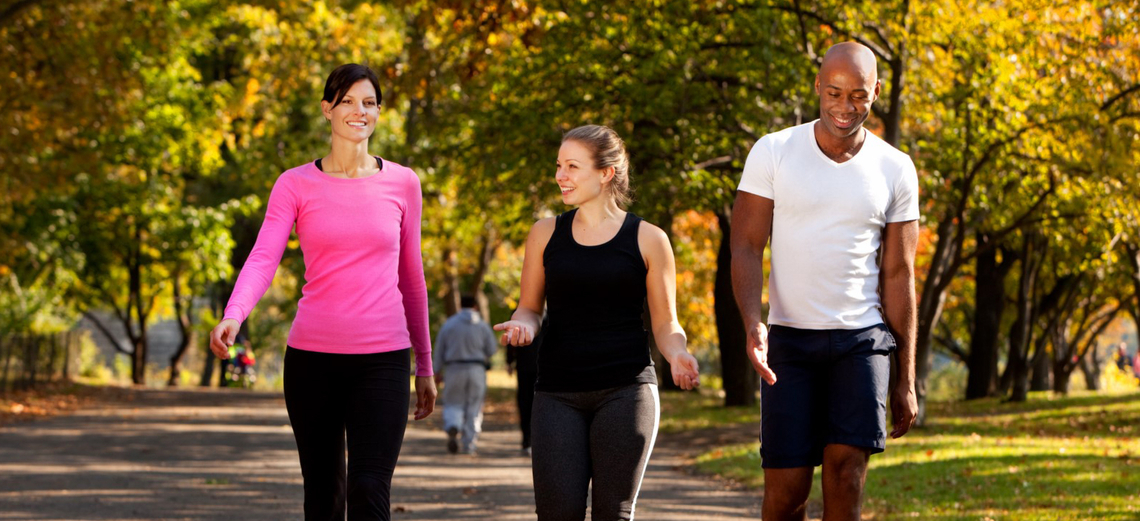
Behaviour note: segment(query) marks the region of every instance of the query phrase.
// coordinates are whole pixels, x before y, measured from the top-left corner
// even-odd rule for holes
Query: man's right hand
[[[233,345],[240,327],[240,323],[233,319],[224,319],[210,332],[210,349],[217,357],[224,360],[229,358],[229,347]]]
[[[756,325],[748,330],[748,343],[747,350],[749,359],[757,373],[770,385],[775,384],[776,380],[776,375],[768,365],[768,331],[766,327],[763,323],[758,322]]]

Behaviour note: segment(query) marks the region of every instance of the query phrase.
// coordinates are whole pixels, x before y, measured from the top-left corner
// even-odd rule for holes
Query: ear
[[[608,183],[613,180],[613,179],[616,174],[616,168],[612,166],[604,168],[601,172],[602,172],[602,177],[601,182],[603,185]]]
[[[877,79],[874,88],[873,93],[873,97],[872,102],[876,101],[879,98],[881,90],[881,80]]]
[[[817,73],[813,86],[814,90],[817,95],[820,95],[820,79],[818,74]]]
[[[327,121],[331,122],[331,111],[333,107],[332,102],[321,100],[321,110],[323,115]]]

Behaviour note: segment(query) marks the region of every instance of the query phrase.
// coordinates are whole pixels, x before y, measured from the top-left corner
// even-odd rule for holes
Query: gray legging
[[[532,425],[533,473],[537,512],[539,521],[584,521],[589,487],[593,479],[591,518],[596,521],[634,520],[635,503],[658,429],[660,406],[657,386],[652,384],[635,384],[606,390],[583,392],[535,392]]]

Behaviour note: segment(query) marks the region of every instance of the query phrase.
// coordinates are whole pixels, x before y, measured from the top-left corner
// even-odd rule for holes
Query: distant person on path
[[[378,119],[381,95],[377,74],[364,65],[348,64],[335,68],[326,81],[320,108],[331,129],[331,150],[327,156],[283,172],[274,185],[256,243],[237,279],[222,321],[211,331],[211,348],[218,357],[226,358],[239,327],[269,287],[294,226],[304,255],[306,280],[289,335],[284,362],[284,398],[297,444],[304,484],[305,520],[345,519],[354,520],[390,520],[390,484],[408,420],[410,351],[415,353],[416,421],[433,412],[436,393],[432,373],[427,294],[420,249],[421,185],[413,170],[369,154],[368,143]]]
[[[486,372],[498,346],[493,332],[476,307],[475,297],[464,295],[461,299],[461,310],[447,320],[438,333],[433,354],[433,367],[438,368],[435,377],[437,385],[442,381],[443,425],[448,435],[448,452],[455,453],[475,454],[478,435],[481,431],[483,415],[482,410],[487,389]]]
[[[229,346],[229,360],[230,372],[229,377],[231,383],[227,384],[245,388],[249,387],[257,380],[253,366],[256,362],[255,356],[247,341],[242,341],[243,334],[239,333],[234,345]]]
[[[1117,366],[1124,374],[1135,374],[1133,371],[1133,357],[1128,355],[1127,342],[1119,342],[1117,349],[1117,356],[1116,360]]]
[[[636,499],[656,436],[660,411],[657,384],[642,316],[647,298],[656,344],[671,365],[673,381],[686,391],[699,385],[698,361],[686,350],[686,336],[677,319],[675,301],[675,267],[671,246],[663,230],[622,209],[629,199],[628,157],[622,139],[609,127],[589,125],[565,133],[558,155],[555,177],[564,203],[578,208],[534,223],[527,240],[521,278],[521,301],[511,320],[495,325],[505,346],[527,346],[535,340],[545,302],[549,322],[538,355],[538,374],[532,414],[533,473],[538,521],[583,520],[592,481],[592,519],[602,521],[633,520]]]
[[[531,344],[524,346],[507,346],[506,361],[509,374],[513,372],[516,377],[517,388],[516,393],[516,403],[519,410],[520,428],[522,435],[522,450],[527,456],[531,455],[531,428],[535,383],[537,379],[537,353],[541,349],[542,339],[549,323],[544,313],[538,331]]]
[[[235,335],[234,343],[229,346],[227,350],[228,357],[223,358],[219,358],[221,371],[219,387],[227,387],[233,385],[235,372],[236,355],[238,346],[244,346],[248,345],[248,339],[245,333],[240,331]]]
[[[731,236],[733,289],[748,332],[748,352],[755,369],[762,378],[761,454],[765,486],[762,516],[765,521],[804,520],[814,467],[822,464],[824,520],[860,520],[864,480],[870,455],[885,450],[890,353],[897,350],[899,370],[890,398],[893,421],[892,438],[907,433],[917,415],[914,360],[916,321],[914,267],[919,212],[916,170],[911,159],[862,127],[880,91],[875,55],[857,43],[840,43],[827,50],[814,85],[820,101],[820,119],[761,137],[748,155],[732,215]],[[768,325],[762,321],[763,255],[770,237],[772,241]]]

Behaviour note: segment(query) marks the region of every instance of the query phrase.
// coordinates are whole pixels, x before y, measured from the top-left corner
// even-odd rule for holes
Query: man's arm
[[[493,331],[487,323],[481,323],[480,331],[481,339],[483,346],[483,352],[488,363],[497,351],[498,347],[498,343]]]
[[[919,229],[916,221],[887,223],[882,242],[883,254],[880,275],[880,294],[886,322],[898,345],[897,358],[899,365],[898,378],[891,395],[891,406],[893,421],[892,438],[898,438],[905,434],[913,424],[917,416],[917,402],[915,389],[916,311],[914,264]]]
[[[758,374],[770,384],[775,384],[776,376],[767,364],[767,327],[762,323],[763,255],[771,233],[774,205],[774,200],[738,190],[731,217],[731,271],[734,294],[748,335],[747,350],[749,358]]]
[[[445,352],[448,344],[445,335],[448,323],[446,321],[444,325],[440,330],[433,345],[433,351],[432,356],[433,360],[434,378],[436,384],[438,385],[442,382],[444,367]]]

